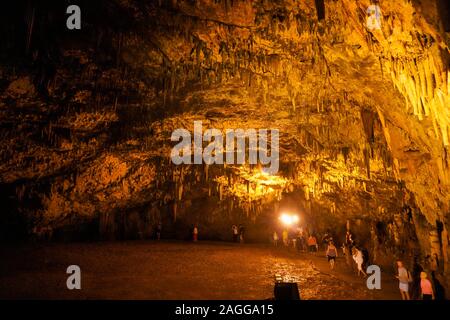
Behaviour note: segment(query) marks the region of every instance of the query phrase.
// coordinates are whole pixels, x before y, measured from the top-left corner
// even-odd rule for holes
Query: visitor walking
[[[193,229],[193,241],[196,242],[198,241],[198,228],[196,224]]]
[[[232,228],[232,232],[233,242],[236,242],[236,244],[239,240],[239,230],[237,226],[238,225],[233,225]]]
[[[239,237],[240,243],[244,243],[244,235],[245,229],[243,225],[241,223],[239,226]]]
[[[297,245],[296,232],[296,230],[295,229],[291,229],[288,234],[289,242],[290,246],[291,244],[294,250],[295,250]]]
[[[303,230],[299,229],[297,235],[297,249],[300,253],[300,251],[305,251],[305,240],[303,232]]]
[[[316,237],[311,234],[308,239],[308,244],[309,252],[317,252],[318,250],[318,246]]]
[[[435,299],[434,292],[433,290],[431,281],[428,279],[427,280],[427,275],[425,272],[421,272],[420,275],[421,280],[420,284],[422,297],[422,300],[433,300]]]
[[[162,224],[163,223],[159,222],[156,227],[155,234],[156,232],[156,240],[158,240],[158,242],[161,238]]]
[[[288,247],[289,243],[289,235],[287,230],[285,228],[282,233],[282,237],[283,243],[285,247]]]
[[[333,242],[331,240],[328,245],[326,250],[326,254],[328,261],[330,265],[331,270],[333,270],[335,266],[335,261],[338,255],[337,249]]]
[[[353,249],[353,258],[357,266],[358,274],[359,277],[362,274],[365,278],[367,275],[363,269],[363,265],[364,261],[363,254],[361,250],[355,247]]]
[[[331,241],[333,240],[331,234],[329,230],[327,230],[325,234],[324,234],[322,238],[322,242],[323,246],[325,249],[326,250],[330,242]]]
[[[348,230],[347,230],[345,238],[345,245],[348,247],[351,252],[352,250],[352,248],[354,244],[354,238],[352,233]]]
[[[399,281],[399,287],[401,295],[403,300],[410,300],[409,289],[409,284],[412,280],[409,271],[404,267],[403,262],[399,260],[398,262],[397,260],[398,273],[396,277]]]
[[[278,233],[275,231],[274,230],[273,237],[273,243],[276,248],[278,245],[278,239],[279,241]]]

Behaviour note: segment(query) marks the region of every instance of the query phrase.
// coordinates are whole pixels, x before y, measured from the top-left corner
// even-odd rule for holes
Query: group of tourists
[[[325,232],[319,244],[316,233],[304,231],[301,227],[290,231],[285,228],[282,232],[282,245],[287,248],[291,247],[296,249],[300,252],[307,252],[315,254],[321,250],[323,250],[330,266],[331,271],[335,269],[336,263],[339,253],[332,235],[330,231]],[[413,281],[420,282],[418,286],[420,293],[416,298],[421,298],[424,300],[430,300],[435,298],[432,282],[429,280],[428,275],[425,271],[420,271],[420,279],[414,279],[411,274],[405,267],[402,261],[397,261],[397,273],[396,277],[399,282],[399,287],[402,299],[409,300],[411,290],[410,285]],[[357,272],[358,277],[367,277],[366,270],[369,264],[369,252],[355,241],[355,237],[351,231],[347,230],[341,247],[343,256],[346,260],[347,265]],[[274,246],[279,247],[279,234],[274,230],[272,241]]]
[[[245,227],[241,224],[237,225],[233,224],[231,228],[232,234],[232,241],[236,243],[243,243],[244,241]],[[191,226],[190,231],[190,240],[194,242],[197,242],[199,238],[199,228],[197,224],[195,224]],[[153,231],[152,238],[156,240],[160,240],[161,238],[162,227],[162,223],[160,222],[153,226]]]
[[[160,239],[161,241],[162,226],[162,222],[158,222],[153,228],[152,238],[159,241]],[[190,233],[190,238],[193,242],[197,242],[198,240],[199,229],[197,224],[195,224],[191,226]]]
[[[347,229],[345,237],[345,240],[342,246],[343,253],[346,258],[347,265],[352,265],[353,262],[356,267],[357,271],[357,275],[365,277],[367,276],[365,270],[368,264],[368,258],[369,254],[368,254],[367,250],[358,245],[357,244],[351,231]]]
[[[319,248],[317,239],[315,235],[311,233],[309,234],[302,229],[304,228],[299,228],[292,230],[284,229],[281,234],[282,245],[285,247],[291,246],[301,252],[307,252],[305,251],[313,252],[317,252]],[[274,246],[279,246],[279,241],[280,237],[277,231],[274,231],[272,239]]]
[[[399,282],[399,289],[403,300],[410,300],[411,298],[410,291],[411,293],[411,285],[415,280],[411,274],[409,270],[407,270],[402,261],[398,260],[397,263],[397,273],[396,277]],[[435,300],[435,293],[433,289],[433,283],[428,279],[428,275],[425,271],[421,271],[419,276],[420,278],[420,298],[423,300]]]
[[[307,251],[313,253],[318,252],[320,247],[319,242],[315,233],[306,231],[299,227],[298,229],[292,230],[284,229],[281,234],[282,243],[284,247],[289,247],[291,246],[302,252],[306,252]],[[331,240],[332,242],[332,238],[328,232],[322,238],[323,249],[324,247],[325,249]],[[274,246],[278,246],[280,237],[277,231],[274,231],[272,239]]]
[[[302,230],[304,229],[300,227],[294,230],[288,231],[288,229],[284,229],[282,232],[282,243],[284,247],[291,247],[295,248],[298,252],[308,252],[312,254],[316,254],[322,246],[324,250],[329,263],[331,269],[334,269],[335,263],[338,256],[338,250],[333,240],[333,235],[332,237],[331,232],[328,231],[322,236],[320,244],[315,233]],[[277,231],[274,231],[272,240],[275,247],[279,246],[279,236]]]

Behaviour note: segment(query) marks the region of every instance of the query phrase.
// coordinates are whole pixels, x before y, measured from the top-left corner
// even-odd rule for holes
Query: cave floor
[[[5,299],[17,298],[34,299],[268,299],[273,296],[274,274],[279,274],[298,282],[302,299],[398,299],[399,295],[393,275],[382,273],[382,290],[368,290],[363,279],[358,277],[346,267],[343,257],[338,259],[336,271],[330,271],[324,254],[320,252],[316,256],[306,253],[296,253],[293,249],[275,248],[269,246],[246,244],[242,245],[222,242],[200,242],[196,243],[163,241],[128,241],[122,242],[77,243],[63,244],[33,244],[10,247],[1,247],[0,282],[0,298]],[[66,268],[71,264],[79,265],[81,269],[81,290],[67,290],[66,285]]]

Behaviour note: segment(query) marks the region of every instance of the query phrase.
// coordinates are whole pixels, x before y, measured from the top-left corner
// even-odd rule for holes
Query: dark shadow
[[[324,0],[315,0],[315,4],[317,13],[318,20],[322,20],[325,19],[325,7]]]
[[[415,260],[413,266],[412,273],[411,273],[413,280],[410,291],[412,301],[413,300],[420,300],[421,298],[421,282],[420,273],[424,270],[422,266],[417,261],[418,257],[416,256],[414,260]]]
[[[435,291],[435,299],[438,300],[445,300],[446,298],[446,294],[444,286],[441,283],[436,277],[434,270],[431,274],[431,277],[434,285]]]

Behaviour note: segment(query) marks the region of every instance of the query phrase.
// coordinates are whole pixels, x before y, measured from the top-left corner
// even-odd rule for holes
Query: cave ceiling
[[[319,21],[314,1],[241,1],[237,0],[157,1],[117,1],[98,3],[102,15],[87,17],[86,32],[71,38],[65,34],[54,41],[58,59],[45,60],[46,51],[36,43],[34,56],[54,66],[54,71],[45,73],[38,80],[22,70],[18,76],[9,64],[1,68],[2,75],[10,80],[2,84],[4,90],[0,102],[0,119],[3,127],[0,175],[1,182],[10,187],[16,199],[31,198],[38,202],[40,215],[32,214],[37,223],[63,224],[74,216],[91,217],[101,211],[171,203],[175,215],[187,210],[190,202],[214,196],[218,202],[230,201],[248,215],[255,216],[266,206],[270,207],[286,193],[301,190],[305,201],[314,201],[342,218],[375,215],[380,219],[388,219],[406,203],[416,204],[428,222],[447,219],[450,199],[448,163],[449,125],[448,35],[440,24],[438,7],[434,5],[425,8],[414,1],[382,1],[383,31],[370,35],[364,27],[365,11],[370,1],[325,1],[325,17]],[[275,177],[261,174],[260,168],[247,166],[195,165],[174,166],[170,161],[171,134],[177,127],[191,130],[195,120],[202,120],[204,128],[277,128],[280,132],[280,172]],[[30,52],[46,27],[37,25],[31,37]]]

